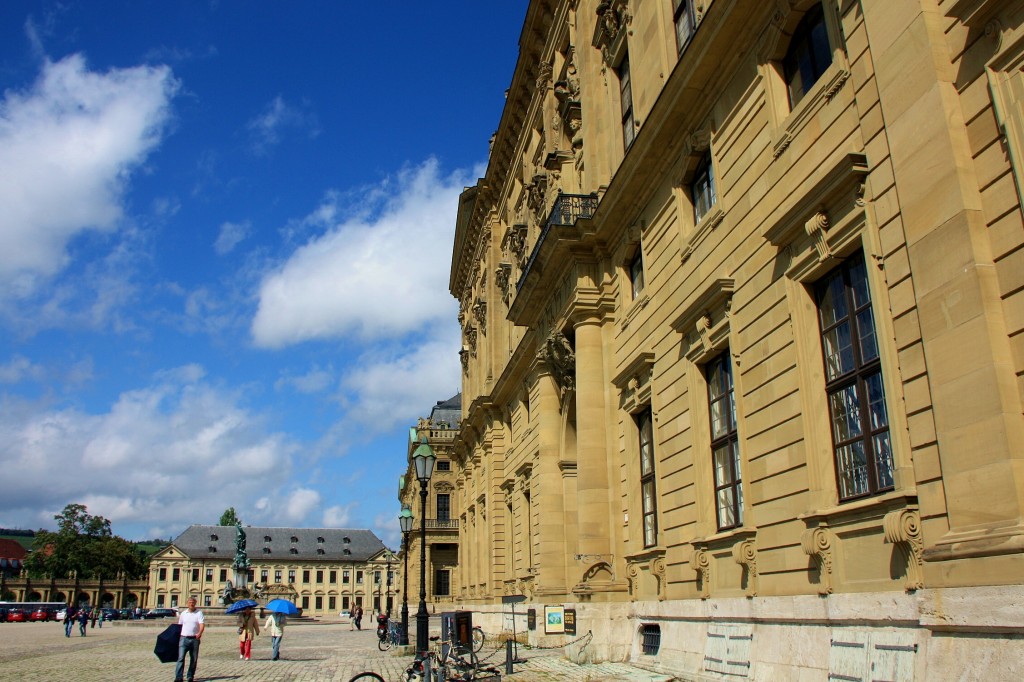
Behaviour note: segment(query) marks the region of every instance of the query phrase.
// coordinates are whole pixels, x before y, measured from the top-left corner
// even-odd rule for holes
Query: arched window
[[[791,108],[796,106],[832,63],[832,54],[822,5],[818,3],[804,15],[794,32],[789,48],[783,60],[783,69]]]

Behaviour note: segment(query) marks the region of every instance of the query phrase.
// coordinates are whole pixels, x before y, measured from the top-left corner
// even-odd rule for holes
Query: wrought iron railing
[[[552,207],[547,219],[517,282],[517,292],[521,289],[537,257],[548,234],[553,227],[566,227],[573,226],[580,218],[592,218],[598,206],[598,198],[596,194],[585,195],[567,194],[559,193]]]
[[[426,519],[426,528],[429,530],[457,530],[459,525],[458,519]]]

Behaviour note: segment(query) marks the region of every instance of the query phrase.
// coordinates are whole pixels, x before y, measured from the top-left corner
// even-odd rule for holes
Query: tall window
[[[381,583],[381,571],[379,570],[375,570],[373,576],[374,584],[376,585],[380,585]]]
[[[649,407],[635,417],[638,429],[641,479],[641,508],[642,514],[644,547],[654,546],[657,542],[656,498],[655,475],[655,457],[654,452],[652,414]]]
[[[206,581],[212,582],[214,573],[213,572],[213,568],[207,568],[206,571]]]
[[[446,569],[437,569],[435,573],[434,590],[433,594],[436,596],[450,596],[450,572]]]
[[[437,519],[439,520],[446,521],[450,519],[450,494],[438,494],[436,497]]]
[[[261,581],[264,583],[268,582],[268,569],[261,569]]]
[[[629,274],[633,300],[639,299],[645,285],[642,253],[642,249],[638,247],[637,252],[633,258],[629,265]]]
[[[357,570],[355,576],[355,580],[356,584],[363,584],[363,571],[361,570]]]
[[[784,78],[787,84],[791,108],[796,106],[832,63],[832,54],[822,7],[819,2],[803,17],[795,30],[788,50],[783,61]]]
[[[219,574],[219,579],[221,583],[226,582],[227,580],[227,569],[220,569]]]
[[[635,132],[629,61],[628,54],[622,60],[616,71],[620,85],[620,99],[622,118],[622,125],[624,144],[624,148],[628,150],[634,140]]]
[[[173,569],[172,570],[172,581],[177,582],[180,580],[180,570],[179,568],[175,568]]]
[[[191,576],[193,581],[198,582],[200,578],[200,569],[198,568],[193,568],[192,571],[192,576]]]
[[[711,439],[718,529],[723,530],[741,525],[743,499],[738,438],[731,364],[728,350],[707,364],[707,376]]]
[[[280,570],[275,570],[275,583],[281,583],[282,577],[282,571]]]
[[[324,571],[322,570],[317,570],[316,573],[316,583],[321,584],[324,582]]]
[[[166,580],[167,570],[165,567],[160,567],[158,573],[159,575],[158,580],[160,581],[164,581]]]
[[[288,573],[288,583],[295,583],[296,575],[296,571],[294,570],[289,570]]]
[[[678,53],[681,53],[692,37],[694,30],[694,14],[692,6],[692,0],[674,0],[674,20],[676,33]]]
[[[893,461],[878,346],[863,254],[857,254],[824,278],[817,286],[817,297],[836,470],[840,498],[844,500],[885,491],[894,488]]]
[[[717,200],[711,153],[709,149],[701,159],[696,169],[690,187],[691,198],[693,202],[695,223],[699,223],[715,204]]]
[[[342,580],[343,584],[349,584],[350,582],[350,574],[349,570],[344,570],[342,576],[343,574],[343,578]]]
[[[335,570],[330,570],[329,573],[329,583],[332,584],[336,584],[337,582],[337,571]]]
[[[303,577],[302,582],[307,585],[310,581],[310,571],[308,570],[303,570]]]

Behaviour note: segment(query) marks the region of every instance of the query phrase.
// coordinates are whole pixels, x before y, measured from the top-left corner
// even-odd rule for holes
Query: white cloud
[[[306,520],[309,515],[319,507],[321,499],[319,492],[306,488],[300,488],[288,492],[283,502],[282,517],[290,524],[298,524]]]
[[[309,489],[285,490],[297,448],[285,436],[268,430],[265,417],[246,409],[239,393],[226,391],[208,382],[200,366],[191,365],[158,374],[149,386],[122,393],[106,413],[92,414],[72,408],[59,409],[9,398],[0,402],[0,431],[6,435],[0,443],[0,470],[18,472],[19,484],[0,496],[0,519],[22,522],[26,527],[52,526],[52,515],[69,502],[85,503],[91,513],[108,517],[119,529],[127,525],[152,528],[155,534],[175,534],[192,523],[214,523],[224,509],[233,505],[247,523],[275,522],[281,510],[271,504],[260,510],[255,502],[263,496],[288,500],[282,514],[288,523],[307,524],[319,501],[319,494]]]
[[[19,355],[14,355],[8,363],[0,365],[0,384],[17,384],[27,380],[38,381],[44,378],[45,372],[43,367],[32,362],[23,356]]]
[[[251,139],[250,149],[253,154],[261,156],[266,154],[279,143],[282,130],[290,128],[304,130],[311,139],[320,133],[317,117],[308,110],[309,106],[306,102],[298,107],[286,103],[279,94],[264,109],[261,113],[248,122],[247,126]]]
[[[249,236],[251,229],[251,224],[248,220],[240,223],[225,222],[221,225],[218,236],[214,244],[214,250],[219,255],[224,255],[231,252],[239,243]]]
[[[300,393],[307,394],[321,393],[331,386],[334,380],[334,367],[323,369],[315,365],[309,372],[300,376],[285,376],[275,381],[275,390],[282,390],[289,387]]]
[[[366,192],[363,201],[354,201],[360,214],[333,225],[327,232],[298,248],[284,264],[267,275],[260,286],[258,308],[250,330],[257,346],[278,348],[315,339],[330,339],[355,336],[365,341],[418,332],[442,319],[454,320],[458,307],[447,291],[458,196],[464,185],[462,176],[439,178],[437,162],[432,160]],[[320,206],[313,212],[317,217],[339,215],[337,208]],[[366,205],[372,202],[380,208],[368,217]],[[329,195],[328,201],[337,200],[337,195]]]
[[[323,510],[322,521],[322,525],[327,528],[343,528],[349,525],[352,510],[358,503],[350,503],[346,505],[337,505],[329,507]]]
[[[0,107],[0,205],[0,251],[6,255],[0,261],[0,290],[3,297],[26,297],[35,292],[42,283],[68,265],[68,241],[84,231],[111,231],[117,228],[123,213],[123,196],[131,174],[158,144],[170,116],[169,103],[179,87],[168,68],[143,66],[100,73],[89,71],[82,56],[74,55],[57,62],[45,61],[38,81],[26,92],[6,91]]]

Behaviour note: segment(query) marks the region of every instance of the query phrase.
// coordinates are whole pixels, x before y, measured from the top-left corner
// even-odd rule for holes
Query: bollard
[[[513,653],[512,640],[507,638],[506,643],[506,653],[505,672],[507,676],[513,674]]]

